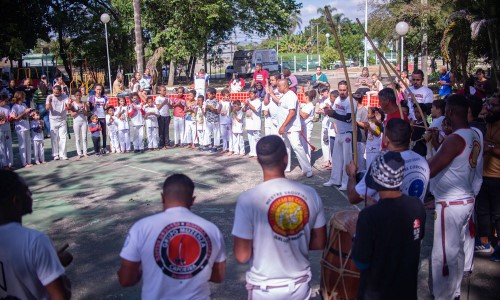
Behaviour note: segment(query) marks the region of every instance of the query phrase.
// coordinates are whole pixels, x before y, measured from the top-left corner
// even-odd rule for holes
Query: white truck
[[[256,64],[260,63],[264,69],[268,70],[270,73],[280,71],[277,53],[275,49],[264,49],[260,50],[239,50],[234,53],[233,63],[234,71],[242,75],[247,75],[254,73]]]

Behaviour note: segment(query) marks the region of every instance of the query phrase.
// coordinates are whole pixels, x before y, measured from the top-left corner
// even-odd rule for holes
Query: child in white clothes
[[[118,97],[118,105],[115,111],[115,116],[118,118],[114,121],[117,123],[118,131],[118,137],[120,148],[123,153],[127,153],[131,150],[130,137],[129,117],[128,116],[126,100],[124,97]]]
[[[44,137],[43,130],[45,126],[44,121],[40,119],[40,112],[36,111],[32,113],[33,119],[30,123],[30,128],[32,132],[34,159],[36,164],[45,164],[44,155]]]
[[[0,167],[9,170],[13,170],[13,157],[12,142],[11,127],[10,121],[14,115],[10,110],[7,104],[8,98],[7,94],[0,93]]]
[[[197,127],[196,129],[197,123],[196,118],[198,109],[198,105],[196,99],[196,90],[193,89],[188,92],[187,99],[185,109],[185,129],[184,134],[185,132],[184,140],[188,148],[195,148],[195,141],[197,133]]]
[[[202,141],[204,141],[205,117],[204,119],[204,115],[205,114],[204,107],[204,97],[203,95],[199,95],[198,97],[197,95],[197,104],[198,108],[196,112],[196,124],[197,138],[195,138],[195,143],[196,143],[200,146],[202,145]]]
[[[315,97],[316,92],[314,90],[310,90],[304,94],[304,103],[301,104],[300,113],[302,129],[301,139],[305,138],[309,142],[311,142],[311,137],[314,123],[312,122],[314,115],[314,106],[312,101]],[[308,156],[309,160],[311,160],[311,149],[308,143],[304,142],[303,145],[305,151]]]
[[[21,161],[23,167],[31,167],[31,143],[29,122],[28,120],[30,115],[31,109],[26,107],[24,103],[25,99],[25,93],[21,91],[17,91],[14,95],[12,100],[15,104],[12,106],[13,118],[15,122],[15,128],[18,138],[19,149]]]
[[[223,89],[221,92],[222,97],[222,101],[220,102],[221,106],[220,117],[220,124],[222,139],[223,144],[221,153],[229,152],[233,152],[232,141],[231,107],[232,105],[230,97],[230,93],[228,89]]]
[[[249,91],[249,99],[242,104],[244,105],[243,110],[245,114],[245,123],[249,145],[250,151],[249,149],[248,157],[252,158],[257,156],[256,151],[256,145],[260,138],[261,130],[261,108],[262,104],[261,100],[257,96],[257,91],[254,89]]]
[[[236,100],[233,104],[234,110],[233,108],[232,127],[232,136],[233,148],[234,154],[242,156],[246,155],[245,154],[245,150],[243,136],[243,121],[244,115],[242,109],[240,100]],[[228,155],[232,155],[231,151]]]
[[[382,140],[381,133],[381,128],[376,124],[375,120],[376,122],[375,112],[379,112],[381,116],[381,123],[384,119],[384,114],[382,110],[375,107],[369,107],[367,116],[368,118],[368,122],[366,122],[364,126],[367,138],[366,145],[366,166],[370,166],[375,157],[380,153]]]
[[[145,114],[142,103],[140,103],[138,95],[136,93],[132,94],[131,103],[128,108],[128,114],[131,119],[132,125],[134,130],[133,133],[133,139],[134,151],[135,153],[144,152],[144,140],[143,142],[144,134],[144,114]]]
[[[122,153],[120,146],[118,135],[118,125],[119,121],[117,117],[115,117],[115,110],[114,106],[109,106],[106,110],[107,115],[106,116],[106,120],[107,128],[108,130],[111,143],[111,153]]]
[[[76,159],[78,160],[82,157],[88,157],[87,152],[87,134],[88,128],[87,117],[86,117],[89,110],[88,106],[88,102],[82,102],[82,93],[80,90],[76,90],[74,93],[75,100],[70,102],[68,106],[70,114],[73,119],[73,129],[75,137],[77,155]]]
[[[147,100],[147,105],[145,108],[145,118],[146,128],[148,143],[148,150],[158,150],[159,134],[159,127],[158,118],[160,115],[158,109],[157,109],[153,100],[150,96]]]

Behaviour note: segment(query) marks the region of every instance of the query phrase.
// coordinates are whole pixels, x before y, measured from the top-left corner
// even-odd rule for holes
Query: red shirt
[[[182,99],[180,99],[176,96],[175,98],[171,100],[171,103],[174,108],[173,109],[173,116],[176,117],[184,117],[185,115],[184,109],[186,105],[185,101]],[[181,105],[178,105],[179,104]]]
[[[255,83],[260,82],[261,82],[264,87],[265,87],[269,78],[269,74],[267,70],[263,69],[262,70],[258,72],[256,70],[253,75],[253,80],[255,80]]]
[[[398,118],[401,119],[399,110],[396,110],[396,111],[390,114],[388,114],[385,116],[384,125],[385,126],[387,125],[388,121],[394,118]],[[409,120],[407,116],[403,113],[404,119],[407,122],[409,122]]]

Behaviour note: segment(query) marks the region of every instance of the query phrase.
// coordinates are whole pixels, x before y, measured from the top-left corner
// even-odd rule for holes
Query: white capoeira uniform
[[[285,178],[277,178],[262,183],[252,189],[241,194],[237,200],[234,223],[232,233],[235,237],[252,240],[252,255],[249,269],[246,274],[246,287],[248,291],[248,299],[257,300],[300,300],[309,299],[311,292],[309,283],[311,279],[310,264],[308,257],[308,252],[312,229],[321,228],[326,224],[321,199],[313,188]]]
[[[120,144],[118,136],[118,124],[119,122],[117,117],[113,116],[113,117],[108,114],[107,116],[106,114],[106,123],[108,131],[111,144],[110,152],[115,153],[121,152],[120,151]]]
[[[483,150],[483,141],[476,130],[467,128],[456,130],[453,134],[461,137],[465,141],[465,146],[461,154],[456,157],[451,163],[431,180],[431,190],[435,197],[435,209],[434,238],[432,254],[433,299],[442,300],[448,300],[460,296],[460,288],[463,275],[466,255],[465,250],[467,229],[474,205],[475,195],[479,190],[482,180]]]
[[[196,91],[196,97],[200,96],[198,95],[206,96],[206,88],[208,81],[209,83],[209,78],[208,74],[201,74],[197,73],[194,77],[194,88]]]
[[[243,121],[244,115],[242,110],[240,109],[239,111],[235,111],[232,120],[232,140],[233,144],[232,148],[235,154],[244,155],[245,155],[245,149],[243,135]]]
[[[222,144],[222,150],[226,151],[227,150],[231,152],[233,151],[232,132],[231,116],[232,106],[232,102],[224,100],[220,102],[221,107],[220,120],[220,128],[223,146]]]
[[[46,100],[46,104],[49,104],[50,100],[52,100],[51,104],[51,108],[49,112],[50,129],[52,148],[52,153],[53,157],[67,158],[66,146],[67,132],[67,128],[66,115],[67,117],[66,105],[68,100],[68,96],[62,93],[58,98],[54,95],[48,95]]]
[[[17,121],[15,121],[15,130],[18,138],[18,142],[19,146],[18,145],[20,155],[21,163],[24,166],[32,163],[31,143],[30,126],[28,118],[29,112]],[[25,104],[13,104],[12,110],[16,115],[16,117],[24,113],[27,108]]]
[[[32,133],[31,135],[33,140],[33,149],[34,159],[35,163],[42,163],[45,161],[44,156],[44,142],[43,129],[41,125],[40,120],[33,120],[30,122],[30,126]]]
[[[335,125],[337,131],[334,146],[332,160],[332,168],[330,182],[336,185],[341,185],[341,189],[345,189],[347,187],[348,177],[345,170],[347,165],[352,161],[352,146],[353,140],[352,123],[352,116],[349,98],[341,99],[339,95],[331,108],[338,114],[344,116],[351,113],[351,121],[346,122],[335,119]]]
[[[248,101],[255,109],[258,112],[256,113],[248,107],[245,108],[245,123],[249,145],[249,156],[257,156],[256,149],[256,145],[260,138],[261,132],[261,108],[262,104],[260,99],[258,98],[252,100],[248,99]]]
[[[370,128],[380,135],[377,136],[370,131],[367,132],[366,151],[366,169],[368,169],[375,158],[380,152],[381,150],[382,139],[382,135],[380,127],[375,124],[374,122],[370,121],[369,124]]]
[[[314,107],[313,103],[310,103],[303,105],[300,109],[301,112],[309,114],[308,115],[306,119],[300,118],[301,120],[302,133],[301,135],[302,139],[307,139],[308,142],[311,142],[312,132],[314,124],[313,122],[314,112],[315,107]],[[308,157],[309,161],[311,161],[311,148],[308,143],[304,141],[303,146],[306,153]]]
[[[202,107],[198,107],[196,111],[196,134],[195,143],[197,143],[200,145],[202,145],[204,141],[205,123],[205,119],[203,111],[204,107],[204,105],[202,109]]]
[[[75,102],[73,104],[73,108],[77,114],[73,118],[73,131],[75,135],[76,148],[78,156],[87,155],[87,139],[88,125],[87,118],[84,113],[84,104],[79,104]]]
[[[144,109],[146,113],[153,113],[153,115],[149,115],[145,120],[146,128],[148,143],[148,149],[157,149],[159,144],[159,127],[158,120],[159,112],[156,106],[148,106]]]
[[[118,138],[121,150],[124,151],[130,151],[131,149],[130,138],[130,129],[128,116],[127,111],[127,107],[121,106],[117,106],[115,112],[116,119],[118,130]]]
[[[333,130],[333,125],[330,121],[329,117],[323,113],[322,116],[322,124],[321,122],[322,127],[320,133],[320,138],[322,150],[322,154],[324,163],[327,163],[331,161],[330,145],[329,144],[330,131]],[[331,106],[331,103],[329,98],[327,97],[326,99],[322,99],[318,106],[320,109],[324,109],[326,105],[327,104]]]
[[[295,115],[285,128],[285,132],[282,136],[286,146],[288,157],[288,162],[286,171],[290,173],[291,167],[291,150],[293,150],[301,167],[303,173],[308,174],[312,173],[311,165],[302,145],[300,136],[301,126],[299,113],[298,96],[292,91],[290,90],[282,96],[278,104],[278,128],[280,128],[288,116],[290,110],[295,110]]]
[[[186,103],[187,110],[191,110],[190,111],[186,111],[185,118],[185,131],[184,142],[188,144],[194,144],[195,142],[196,137],[197,133],[196,126],[197,126],[196,119],[196,114],[198,107],[196,103],[192,105],[188,103]]]
[[[267,94],[266,97],[269,97],[269,103],[270,104],[266,105],[263,104],[262,109],[262,111],[267,111],[267,115],[265,115],[264,125],[265,127],[265,136],[270,135],[278,135],[278,129],[279,131],[278,124],[278,107],[276,103],[272,100],[269,94]],[[282,96],[276,88],[273,88],[276,97],[279,98]]]
[[[134,129],[133,136],[133,143],[135,151],[140,150],[144,150],[144,112],[142,104],[133,104],[129,106],[129,116],[131,117],[132,125]]]
[[[216,147],[220,146],[220,115],[217,113],[205,109],[205,120],[204,143],[206,145],[211,145],[211,137],[213,134],[213,146]],[[218,110],[220,104],[216,98],[212,99],[207,99],[204,104],[206,106],[204,107],[211,106],[213,109]]]

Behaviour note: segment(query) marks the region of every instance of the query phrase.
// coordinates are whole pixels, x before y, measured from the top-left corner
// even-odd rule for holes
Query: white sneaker
[[[306,177],[308,178],[313,177],[313,173],[314,172],[310,171],[306,173]]]
[[[328,187],[330,187],[336,184],[331,180],[330,180],[327,182],[323,183],[323,186]]]
[[[63,160],[68,160],[68,157],[64,156],[60,158]]]
[[[60,159],[59,156],[55,156],[54,159],[55,160],[59,160]]]
[[[347,185],[341,185],[339,188],[340,191],[346,191],[347,189]]]

